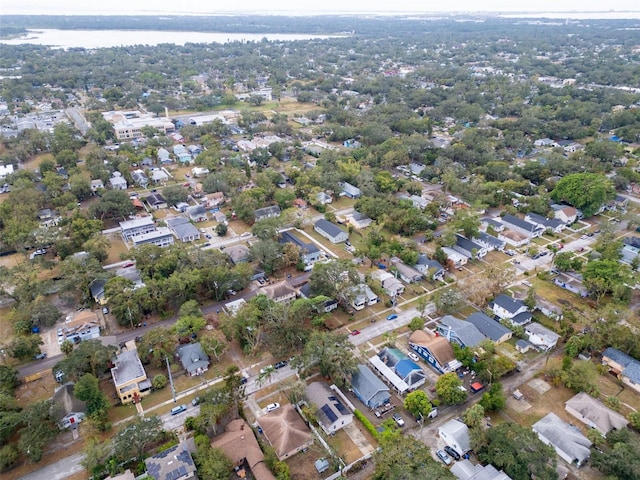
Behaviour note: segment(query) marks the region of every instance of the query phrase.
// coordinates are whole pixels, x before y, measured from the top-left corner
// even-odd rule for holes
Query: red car
[[[353,336],[358,335],[361,333],[360,331],[356,329],[356,330],[351,331],[351,333],[349,333]]]

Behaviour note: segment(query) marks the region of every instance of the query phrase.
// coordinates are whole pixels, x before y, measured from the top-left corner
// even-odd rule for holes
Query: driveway
[[[349,339],[354,346],[358,346],[388,332],[409,324],[414,317],[419,317],[421,313],[414,307],[397,313],[397,318],[393,320],[381,320],[362,329],[360,334],[354,336],[350,336]]]

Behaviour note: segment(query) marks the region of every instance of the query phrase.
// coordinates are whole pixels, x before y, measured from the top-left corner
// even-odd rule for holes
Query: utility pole
[[[172,393],[173,398],[173,402],[176,403],[176,393],[173,382],[169,363],[168,358],[169,357],[165,356],[165,359],[167,367],[168,375]]]

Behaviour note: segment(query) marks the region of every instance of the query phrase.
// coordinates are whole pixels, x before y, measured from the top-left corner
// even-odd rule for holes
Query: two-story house
[[[151,389],[152,385],[138,356],[136,349],[131,350],[125,350],[118,354],[113,362],[115,366],[111,369],[111,373],[117,394],[123,404],[140,401],[139,399],[151,393]]]

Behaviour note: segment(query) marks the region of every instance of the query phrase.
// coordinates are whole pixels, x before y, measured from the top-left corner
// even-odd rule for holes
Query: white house
[[[200,232],[189,220],[183,217],[174,217],[176,218],[167,219],[166,223],[168,227],[181,242],[185,243],[194,241],[200,239]]]
[[[546,231],[551,231],[554,233],[561,233],[565,227],[565,223],[558,219],[554,218],[549,219],[541,215],[531,212],[525,216],[525,220],[538,226]]]
[[[553,349],[556,345],[560,336],[547,328],[536,322],[532,322],[524,327],[525,329],[525,333],[528,337],[528,340],[539,349],[547,351]]]
[[[324,219],[319,219],[314,225],[314,230],[327,239],[332,243],[337,244],[348,240],[348,233],[336,225]]]
[[[14,173],[14,167],[11,163],[7,165],[0,165],[0,180],[5,180],[7,176]]]
[[[447,445],[455,450],[461,455],[463,455],[471,449],[469,431],[467,425],[457,420],[453,419],[441,425],[438,429],[438,435]]]
[[[448,247],[442,247],[442,249],[447,256],[448,260],[452,261],[456,267],[461,267],[467,263],[468,257]]]
[[[305,396],[309,402],[315,406],[318,413],[318,422],[326,434],[332,434],[341,429],[353,423],[353,414],[345,405],[337,393],[332,388],[338,389],[334,386],[332,387],[323,382],[313,382],[306,387],[305,392]]]
[[[589,458],[591,443],[576,427],[565,422],[553,413],[549,413],[531,427],[535,431],[542,442],[553,447],[557,454],[568,463],[580,466]]]
[[[127,182],[120,172],[116,171],[117,172],[113,172],[112,176],[109,180],[110,185],[113,190],[126,190],[128,187]]]
[[[354,199],[359,198],[362,194],[361,190],[353,185],[345,181],[342,185],[343,191],[342,189],[342,194],[350,198]]]
[[[470,258],[483,258],[487,253],[487,249],[481,245],[460,235],[456,235],[456,242],[452,248],[462,254]]]
[[[629,423],[624,416],[608,408],[599,400],[591,396],[585,392],[580,392],[565,403],[565,410],[579,420],[591,428],[598,430],[602,436],[606,436],[611,430],[619,430],[625,428]]]
[[[421,254],[418,258],[417,262],[413,267],[420,272],[426,277],[430,277],[434,280],[444,280],[445,270],[443,266],[437,261],[429,258],[424,254]]]
[[[162,247],[166,247],[174,244],[174,237],[171,231],[166,227],[159,227],[154,231],[130,237],[134,247],[144,244],[153,244]]]
[[[574,223],[578,218],[578,214],[577,209],[571,206],[565,205],[556,204],[552,204],[551,207],[554,212],[554,217],[567,225]]]
[[[153,218],[149,215],[144,217],[138,218],[132,220],[124,221],[119,223],[123,239],[126,243],[134,236],[155,231],[156,227]]]
[[[495,315],[502,319],[511,319],[520,313],[528,311],[528,309],[524,303],[509,296],[504,294],[499,294],[493,302],[492,309]]]
[[[404,292],[404,285],[392,274],[384,270],[379,269],[372,272],[371,277],[375,280],[379,281],[387,294],[392,297],[400,295]]]
[[[363,283],[353,287],[351,303],[350,303],[353,308],[358,311],[363,309],[367,306],[375,305],[379,301],[379,297],[373,292],[369,286]]]

